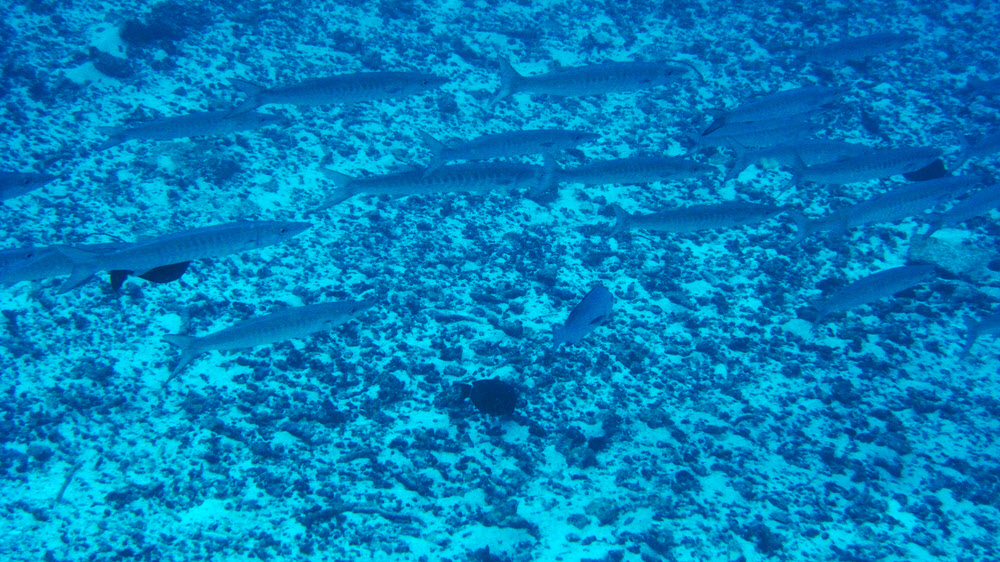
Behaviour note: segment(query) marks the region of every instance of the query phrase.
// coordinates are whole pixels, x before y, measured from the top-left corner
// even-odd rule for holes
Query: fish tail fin
[[[321,171],[327,178],[334,182],[335,186],[334,190],[314,212],[321,211],[338,204],[346,200],[354,195],[355,191],[352,187],[353,177],[322,167]]]
[[[616,221],[611,234],[614,235],[628,230],[631,228],[632,224],[633,215],[629,213],[616,204],[611,204],[612,208],[615,214]]]
[[[229,115],[237,115],[251,111],[262,105],[262,95],[266,88],[250,81],[234,78],[229,78],[230,83],[246,95],[247,99],[241,104],[233,109]]]
[[[513,67],[506,58],[500,56],[499,60],[501,79],[501,86],[499,90],[490,101],[487,106],[488,109],[493,107],[497,103],[517,91],[518,83],[524,78]]]
[[[171,371],[170,376],[164,384],[169,383],[186,366],[199,354],[194,349],[194,344],[199,338],[192,336],[173,334],[168,334],[163,336],[163,340],[178,348],[181,352],[179,360],[175,367]]]
[[[969,318],[965,318],[966,330],[966,339],[962,349],[959,355],[959,359],[963,360],[967,358],[973,345],[978,338],[979,334],[979,324]]]
[[[442,157],[446,145],[426,132],[422,130],[418,130],[423,143],[432,152],[432,156],[422,176],[426,177],[445,163]]]
[[[71,275],[63,282],[58,291],[58,294],[63,294],[81,285],[85,282],[99,270],[99,266],[96,258],[96,254],[83,250],[67,246],[59,246],[54,249],[70,261],[72,265]]]

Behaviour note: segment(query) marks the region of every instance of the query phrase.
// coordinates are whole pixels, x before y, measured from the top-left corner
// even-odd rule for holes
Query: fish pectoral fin
[[[595,326],[599,326],[603,324],[608,319],[608,315],[601,315],[591,320],[590,325]]]

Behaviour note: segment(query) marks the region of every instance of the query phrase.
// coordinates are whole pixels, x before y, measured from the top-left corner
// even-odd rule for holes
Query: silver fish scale
[[[128,270],[140,273],[159,266],[236,253],[255,248],[266,246],[275,243],[261,238],[262,232],[266,229],[280,228],[283,223],[267,221],[235,223],[205,227],[167,235],[142,243],[138,243],[116,252],[98,255],[97,259],[104,269]]]
[[[563,96],[580,96],[604,94],[666,84],[687,73],[689,69],[685,67],[658,63],[634,62],[608,63],[569,68],[535,76],[522,76],[517,79],[516,90],[530,93]]]
[[[860,279],[848,285],[825,300],[817,308],[819,313],[813,324],[817,323],[828,314],[842,311],[887,297],[916,285],[932,277],[935,270],[934,266],[926,265],[896,267],[878,272]]]
[[[858,182],[904,174],[918,170],[930,164],[943,153],[940,149],[925,147],[898,148],[874,150],[856,157],[805,168],[798,173],[798,180],[827,185],[837,185]]]
[[[596,162],[560,171],[559,176],[560,181],[581,183],[591,185],[623,183],[643,183],[692,177],[714,171],[713,167],[687,159],[668,157],[633,157]]]
[[[589,138],[596,135],[576,131],[552,129],[548,130],[534,130],[512,131],[484,136],[443,149],[440,155],[442,160],[475,160],[537,153],[547,150],[557,150],[574,147],[581,143],[580,138]]]
[[[249,320],[196,339],[189,349],[194,352],[213,350],[223,351],[249,348],[281,341],[301,338],[316,332],[337,326],[352,318],[351,310],[358,305],[354,303],[321,303],[310,305],[286,308],[280,311]]]
[[[425,177],[422,170],[414,170],[398,173],[352,180],[349,185],[350,190],[355,193],[398,195],[406,195],[460,191],[478,191],[501,188],[520,188],[529,187],[540,178],[544,171],[542,167],[528,164],[506,163],[472,163],[441,167]]]
[[[807,86],[777,92],[760,97],[734,109],[726,113],[723,118],[727,123],[769,120],[812,112],[834,98],[838,92],[836,88],[817,86]]]
[[[911,183],[879,195],[832,215],[828,220],[832,222],[845,224],[848,228],[877,222],[893,222],[919,213],[946,199],[955,197],[970,189],[981,181],[977,176],[953,176],[928,181]]]
[[[627,218],[623,229],[630,227],[656,231],[683,233],[709,229],[735,227],[767,220],[783,212],[784,208],[739,201],[734,201],[719,204],[697,205],[663,211],[647,215],[632,215]]]
[[[906,34],[883,32],[852,38],[807,50],[802,55],[803,60],[815,62],[828,62],[848,60],[858,60],[877,55],[906,45],[916,40],[916,35]]]

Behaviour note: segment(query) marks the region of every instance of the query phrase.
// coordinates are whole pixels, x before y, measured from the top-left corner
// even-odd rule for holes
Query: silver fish
[[[751,152],[740,149],[737,144],[737,156],[733,165],[727,173],[726,180],[736,177],[751,164],[756,164],[764,168],[784,167],[791,168],[814,166],[824,164],[858,156],[872,150],[868,146],[835,140],[815,139],[808,139],[780,145]]]
[[[810,122],[808,113],[781,119],[765,121],[728,123],[707,135],[687,135],[698,147],[726,147],[737,151],[751,149],[763,149],[797,141],[812,134],[817,130],[818,126]]]
[[[247,221],[210,226],[180,232],[133,244],[114,252],[102,253],[64,246],[57,247],[73,264],[71,275],[60,287],[59,293],[64,293],[80,285],[96,272],[106,270],[128,271],[138,276],[158,267],[231,254],[272,245],[285,241],[309,228],[310,223],[277,221]]]
[[[198,112],[160,119],[128,128],[108,130],[109,139],[99,146],[97,150],[104,150],[131,140],[143,140],[164,141],[197,136],[206,136],[227,135],[243,131],[255,130],[266,126],[281,124],[285,120],[279,116],[254,112],[250,112],[234,115],[227,111]]]
[[[855,307],[888,297],[919,284],[932,278],[935,273],[935,267],[930,265],[918,265],[897,267],[881,271],[860,279],[846,286],[817,305],[817,315],[813,323],[813,329],[829,314],[847,310]]]
[[[35,190],[58,178],[57,176],[41,173],[0,172],[0,201],[4,201],[10,199],[20,196]]]
[[[891,223],[920,213],[942,202],[956,198],[982,181],[978,176],[948,176],[928,181],[908,183],[847,208],[835,212],[829,216],[799,224],[798,242],[814,233],[822,231],[834,231],[842,234],[851,228],[874,223]]]
[[[916,41],[917,37],[913,34],[901,33],[881,32],[868,35],[850,38],[830,44],[809,49],[800,54],[801,59],[808,62],[824,62],[859,61],[869,57],[881,55],[888,52],[908,45]]]
[[[831,102],[840,94],[840,90],[836,88],[819,86],[808,86],[780,91],[761,96],[723,114],[716,118],[712,124],[701,134],[708,135],[727,124],[766,121],[771,121],[813,113]]]
[[[353,319],[374,305],[372,301],[358,301],[354,302],[333,302],[286,308],[277,312],[251,319],[213,333],[199,337],[180,335],[165,335],[164,340],[180,349],[181,355],[167,382],[174,377],[187,365],[200,354],[211,350],[226,351],[257,347],[287,340],[303,338],[313,333],[331,329]]]
[[[611,292],[605,287],[599,284],[592,289],[570,313],[565,323],[561,326],[553,326],[553,346],[557,349],[562,343],[576,344],[592,331],[606,322],[609,318],[613,310],[614,298]]]
[[[617,219],[612,231],[612,235],[635,228],[662,232],[683,233],[709,229],[728,228],[761,222],[787,211],[782,207],[757,204],[741,201],[732,201],[718,204],[695,205],[670,209],[651,214],[635,215],[629,213],[616,204],[611,205]]]
[[[531,76],[523,76],[514,69],[508,60],[500,58],[501,88],[489,102],[488,107],[513,94],[518,92],[559,96],[586,96],[645,89],[671,83],[692,71],[692,67],[655,62],[614,62],[575,67],[569,67],[543,74]]]
[[[928,215],[929,230],[923,235],[928,236],[937,230],[955,225],[985,214],[1000,207],[1000,184],[994,184],[981,189],[965,199],[957,203],[945,212]]]
[[[661,181],[661,182],[687,179],[715,171],[714,167],[685,158],[673,157],[640,156],[625,158],[597,161],[572,168],[558,170],[556,176],[558,182],[571,183],[579,183],[587,185],[620,184],[637,184]]]
[[[424,143],[432,152],[432,158],[424,172],[425,177],[451,160],[482,160],[534,154],[550,153],[565,150],[598,139],[599,135],[589,132],[553,129],[525,130],[486,135],[450,146],[445,145],[424,131],[419,131]]]
[[[247,99],[233,110],[234,114],[244,113],[264,105],[281,104],[304,106],[335,104],[347,104],[386,99],[393,99],[411,96],[436,88],[448,82],[446,78],[418,72],[364,72],[337,75],[306,80],[301,82],[272,88],[267,88],[245,80],[230,78],[230,82],[247,95]]]
[[[518,163],[497,162],[493,163],[474,163],[443,166],[425,176],[422,168],[372,177],[356,178],[327,169],[322,169],[323,173],[335,183],[335,189],[314,212],[318,212],[344,201],[357,194],[384,195],[398,197],[456,192],[483,192],[500,189],[505,190],[526,189],[533,193],[544,191],[552,184],[554,170],[551,162],[541,166]]]
[[[934,162],[941,156],[943,150],[927,147],[906,147],[904,148],[876,149],[852,158],[843,159],[828,163],[802,168],[795,173],[796,182],[809,182],[824,185],[840,185],[890,177],[919,170]]]

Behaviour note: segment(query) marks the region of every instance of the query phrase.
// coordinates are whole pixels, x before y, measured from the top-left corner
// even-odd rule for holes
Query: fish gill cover
[[[997,159],[999,7],[988,2],[450,2],[69,2],[42,0],[0,6],[0,83],[5,174],[42,174],[4,190],[0,303],[0,558],[7,560],[679,560],[998,560],[998,374]],[[614,294],[614,319],[553,352],[552,332],[596,285]],[[308,222],[311,228],[276,244],[255,235],[226,242],[189,238],[192,231],[245,221]],[[583,131],[596,137],[539,151],[505,146],[514,131]],[[917,178],[976,176],[978,186],[925,200],[902,173]],[[652,158],[691,164],[673,173],[643,168],[575,183],[565,170],[599,171]],[[491,416],[455,394],[456,384],[499,380],[499,405]],[[337,189],[325,169],[370,187],[313,214]],[[327,302],[372,306],[357,316],[303,314]],[[75,266],[94,265],[98,280],[59,295]],[[433,172],[425,135],[459,150]],[[612,235],[617,210],[656,221]],[[208,338],[167,386],[182,353],[181,346]],[[831,231],[803,237],[798,225],[828,224]],[[522,78],[502,86],[501,59]],[[150,253],[143,249],[177,238],[192,242]],[[850,159],[889,149],[911,157]],[[464,144],[489,135],[494,144],[479,152]]]

